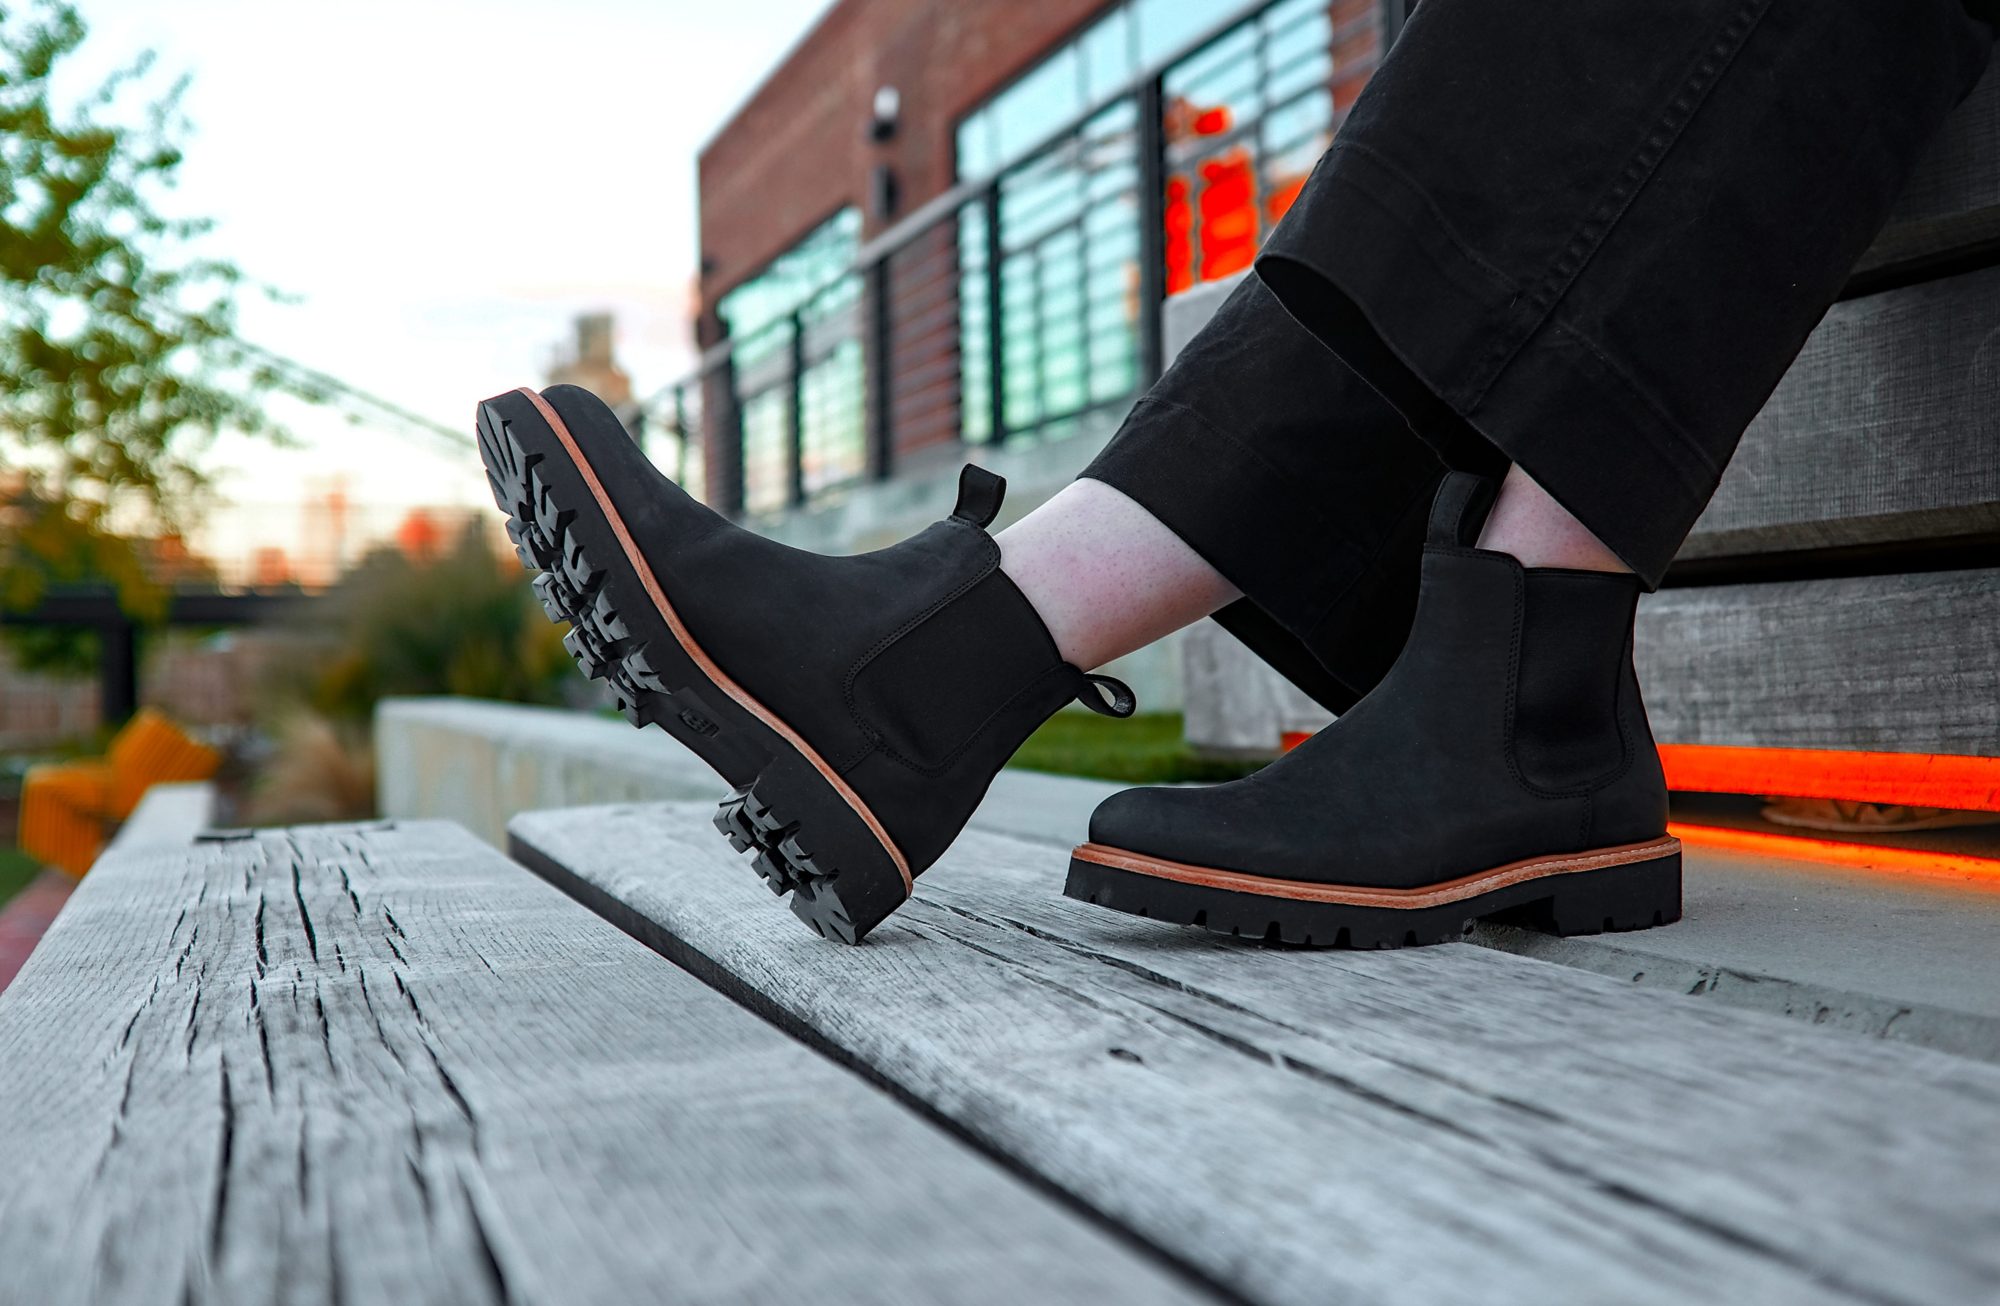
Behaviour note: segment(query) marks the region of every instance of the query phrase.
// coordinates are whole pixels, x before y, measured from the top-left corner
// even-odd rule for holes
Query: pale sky
[[[218,219],[210,248],[301,301],[279,305],[246,296],[239,326],[247,338],[429,417],[469,429],[476,400],[523,383],[537,384],[576,312],[608,308],[619,316],[618,355],[643,396],[681,375],[691,361],[688,319],[695,260],[695,152],[826,6],[828,0],[349,0],[337,5],[281,0],[78,0],[91,32],[77,63],[104,70],[148,47],[158,51],[157,85],[191,73],[185,108],[194,125],[173,210]],[[214,467],[235,507],[218,514],[205,544],[223,554],[240,552],[251,535],[291,548],[293,506],[306,491],[344,473],[353,499],[395,509],[416,504],[490,504],[475,456],[434,454],[426,445],[285,404],[279,411],[311,447],[280,454],[234,439],[217,448]]]

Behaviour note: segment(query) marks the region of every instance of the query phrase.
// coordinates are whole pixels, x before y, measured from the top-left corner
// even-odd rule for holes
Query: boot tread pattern
[[[716,711],[686,685],[665,684],[659,668],[686,660],[677,647],[670,658],[654,656],[647,642],[634,636],[607,584],[607,572],[571,528],[575,513],[562,507],[542,468],[545,454],[525,450],[508,422],[488,405],[481,405],[477,426],[479,446],[495,501],[507,518],[507,533],[524,568],[534,573],[533,592],[550,622],[570,626],[561,641],[580,671],[588,678],[606,682],[614,706],[634,726],[656,723],[714,763],[700,743],[714,744],[722,730]],[[858,943],[860,934],[835,891],[836,870],[822,864],[799,841],[799,821],[783,821],[756,792],[754,783],[740,786],[721,805],[713,822],[738,852],[755,850],[754,868],[775,894],[790,894],[793,913],[823,937]]]

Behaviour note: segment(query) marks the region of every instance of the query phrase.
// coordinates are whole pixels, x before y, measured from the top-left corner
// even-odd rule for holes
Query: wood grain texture
[[[723,998],[453,827],[426,822],[396,827],[325,827],[104,859],[0,1004],[0,1301],[24,1303],[178,1303],[972,1301],[1188,1299],[1165,1271],[881,1093]]]
[[[1655,735],[1661,742],[1986,755],[2000,754],[2000,571],[1959,571],[1665,590],[1641,599],[1635,638],[1636,661]]]
[[[1835,304],[1742,441],[1712,501],[1678,555],[1686,559],[1895,542],[2000,531],[2000,267]]]
[[[1977,86],[1949,117],[1922,158],[1918,161],[1886,226],[1858,265],[1857,272],[1874,273],[1921,265],[1942,255],[2000,240],[2000,61],[1995,62]]]
[[[706,811],[690,804],[523,814],[512,828],[525,856],[552,860],[625,925],[727,989],[818,1039],[981,1141],[1260,1302],[1683,1303],[1687,1301],[1937,1303],[1993,1300],[2000,1291],[2000,1198],[1990,1141],[2000,1123],[2000,1069],[1923,1050],[1864,1041],[1466,945],[1372,955],[1268,949],[1104,912],[1060,897],[1061,852],[988,834],[967,834],[863,949],[830,949],[797,929],[705,834]]]

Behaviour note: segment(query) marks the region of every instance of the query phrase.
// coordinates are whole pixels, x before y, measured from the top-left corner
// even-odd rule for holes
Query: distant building
[[[547,378],[549,384],[573,384],[590,391],[615,410],[630,431],[634,428],[638,409],[633,399],[631,380],[614,358],[614,316],[608,312],[577,315],[574,322],[575,336],[571,351],[558,355],[549,368]]]
[[[843,509],[839,526],[799,523],[867,496],[870,484],[928,478],[965,457],[1033,462],[1053,476],[1084,463],[1162,366],[1161,305],[1167,295],[1242,270],[1287,208],[1400,26],[1407,0],[1018,0],[1004,5],[945,0],[839,0],[700,155],[700,369],[647,416],[653,430],[680,436],[654,445],[655,455],[716,507],[819,544],[859,544],[870,530],[893,533],[877,513]]]
[[[297,579],[290,560],[285,550],[277,546],[260,546],[255,549],[252,559],[249,581],[252,586],[262,589],[276,588],[295,583]]]

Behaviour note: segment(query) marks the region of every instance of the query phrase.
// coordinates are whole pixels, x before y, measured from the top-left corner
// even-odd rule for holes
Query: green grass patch
[[[38,875],[42,867],[37,861],[16,849],[9,847],[0,847],[0,905],[3,905]]]
[[[1257,770],[1262,762],[1208,757],[1197,754],[1183,739],[1183,719],[1179,713],[1147,713],[1121,721],[1092,713],[1062,712],[1051,718],[1026,740],[1009,765],[1019,768],[1138,784],[1234,780]]]

